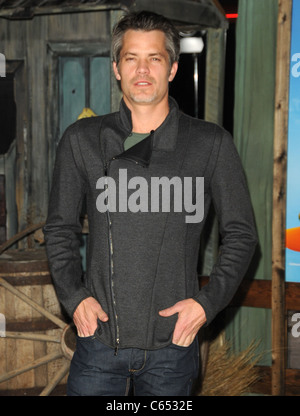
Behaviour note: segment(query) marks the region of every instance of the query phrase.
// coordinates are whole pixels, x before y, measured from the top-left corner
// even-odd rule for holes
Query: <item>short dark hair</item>
[[[128,30],[138,30],[145,31],[160,30],[166,35],[166,49],[169,55],[170,67],[175,62],[179,60],[180,46],[180,37],[177,30],[170,20],[161,15],[151,12],[143,11],[141,12],[135,12],[124,15],[116,25],[113,30],[112,39],[112,50],[113,60],[118,66],[120,58],[120,52],[122,48],[124,34]]]

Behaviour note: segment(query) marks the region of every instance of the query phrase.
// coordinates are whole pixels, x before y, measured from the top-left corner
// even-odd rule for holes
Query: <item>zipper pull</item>
[[[107,161],[104,166],[104,176],[108,177],[106,176],[108,176],[108,171],[111,161],[116,159],[116,157],[113,157],[113,158]]]
[[[107,184],[108,178],[107,180],[108,176],[107,174],[108,172],[108,164],[106,163],[104,167],[104,190],[106,191],[108,187],[108,182]]]
[[[119,343],[119,338],[118,340],[117,338],[116,343],[114,354],[116,357],[118,355]]]

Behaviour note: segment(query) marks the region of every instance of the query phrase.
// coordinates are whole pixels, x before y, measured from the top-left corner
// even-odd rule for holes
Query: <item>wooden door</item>
[[[105,56],[98,57],[78,56],[60,56],[58,59],[59,81],[59,137],[61,137],[66,128],[78,119],[84,108],[89,108],[97,115],[102,115],[110,112],[110,75],[110,58]],[[87,235],[82,235],[81,253],[83,270],[86,270],[86,253]]]
[[[91,108],[96,115],[102,115],[110,112],[110,61],[109,57],[76,57],[72,56],[64,57],[59,57],[59,122],[60,138],[64,131],[71,123],[75,122],[85,107]]]

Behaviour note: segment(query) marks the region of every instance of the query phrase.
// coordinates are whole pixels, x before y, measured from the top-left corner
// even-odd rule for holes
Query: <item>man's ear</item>
[[[115,62],[113,62],[113,70],[116,78],[119,82],[121,80],[121,76],[120,75],[117,67],[117,63]]]
[[[169,82],[173,81],[173,79],[174,79],[178,69],[178,62],[174,62],[172,65],[169,76],[168,81],[169,79]]]

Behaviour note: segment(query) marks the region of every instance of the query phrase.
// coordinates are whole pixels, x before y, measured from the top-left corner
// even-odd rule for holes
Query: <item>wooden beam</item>
[[[286,202],[286,173],[287,151],[288,117],[289,73],[291,29],[291,22],[292,0],[278,0],[277,50],[276,65],[276,80],[275,103],[274,128],[274,153],[273,176],[273,192],[272,247],[272,363],[272,395],[284,395],[285,373],[286,360],[285,356],[286,338],[285,307],[284,303],[285,295],[285,224]]]
[[[271,280],[254,280],[250,281],[244,280],[240,286],[237,292],[231,301],[230,306],[247,306],[251,307],[264,308],[268,309],[271,308],[271,293],[272,289],[271,284]]]
[[[257,366],[259,374],[259,380],[254,384],[250,388],[250,392],[253,393],[267,395],[272,395],[272,368],[267,366]],[[300,396],[300,369],[286,369],[285,376],[285,396]]]
[[[244,306],[269,309],[272,308],[272,280],[252,280],[250,281],[245,279],[241,284],[229,305],[236,307]],[[300,283],[289,282],[285,282],[285,303],[284,301],[285,311],[290,310],[300,311]],[[200,286],[203,287],[208,283],[209,279],[207,276],[200,276]]]
[[[285,379],[285,384],[286,388],[285,395],[288,396],[299,396],[300,394],[300,370],[298,369],[292,369],[288,368],[287,370],[286,368]]]
[[[206,65],[205,98],[205,120],[216,123],[223,126],[223,113],[224,91],[225,56],[226,50],[226,30],[222,29],[207,29],[207,44]]]
[[[212,122],[223,126],[224,84],[226,45],[226,29],[213,29],[211,28],[207,30],[206,41],[206,54],[205,77],[205,102],[204,117],[206,121]],[[217,257],[219,240],[217,219],[212,206],[209,213],[209,228],[205,227],[205,235],[202,236],[204,249],[201,255],[202,273],[206,274],[211,270]]]
[[[52,42],[48,42],[47,46],[51,51],[53,55],[62,56],[110,56],[110,46],[109,42],[105,41],[94,41],[92,40],[88,42],[84,41]]]
[[[290,282],[286,282],[285,285],[285,309],[288,310],[300,311],[300,283]]]

